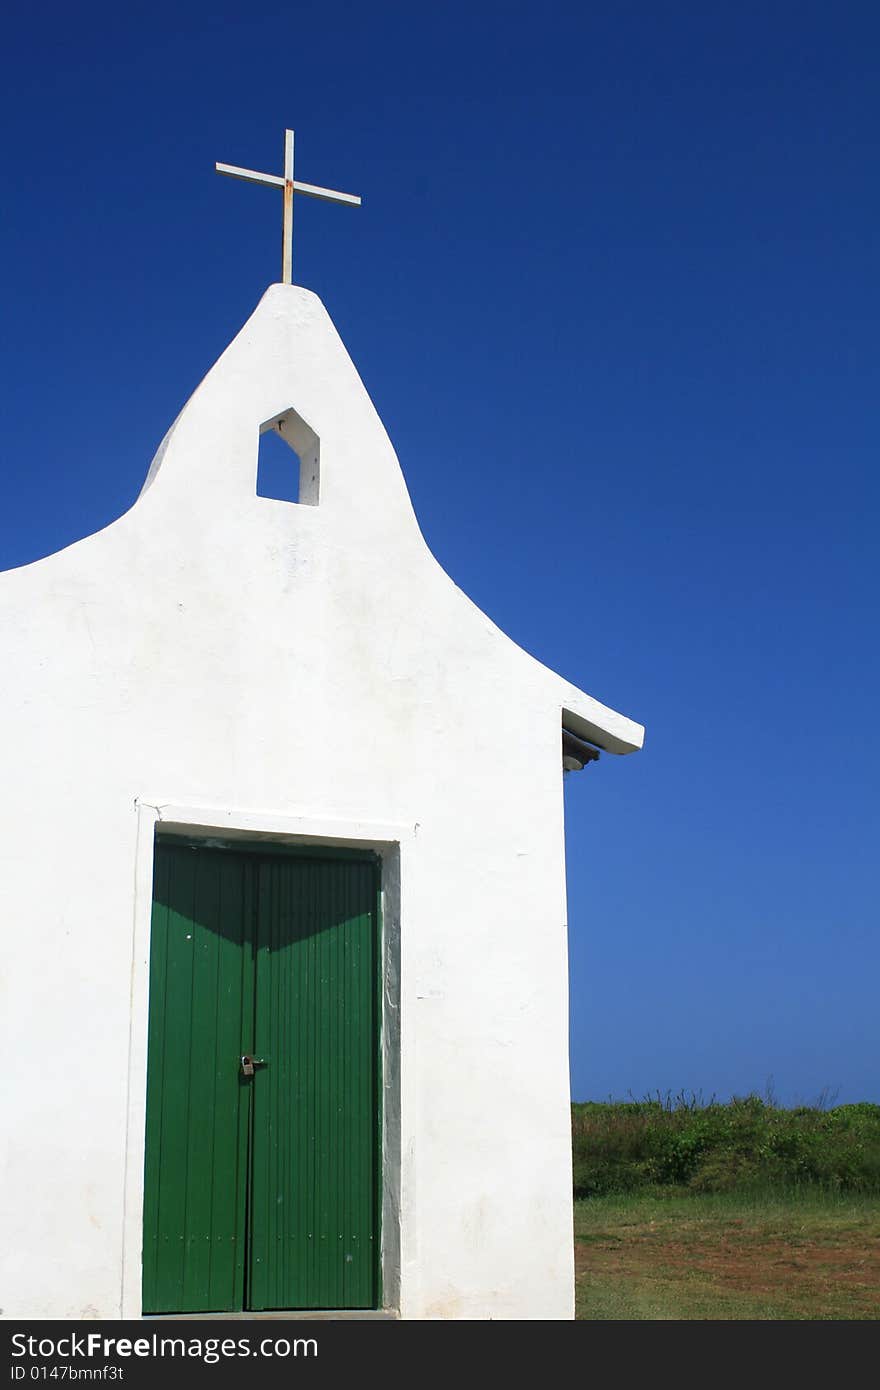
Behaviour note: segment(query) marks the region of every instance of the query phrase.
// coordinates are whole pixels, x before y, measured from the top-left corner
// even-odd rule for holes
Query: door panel
[[[149,1312],[230,1310],[242,1307],[245,1265],[245,1189],[250,1093],[239,1076],[242,1041],[253,1036],[253,880],[235,857],[157,844],[151,950],[147,1125],[144,1206],[144,1308]]]
[[[378,1305],[379,1181],[378,1059],[378,870],[371,857],[327,858],[199,847],[168,839],[156,845],[151,957],[143,1276],[144,1312],[234,1311],[249,1308],[372,1307]],[[251,1078],[242,1077],[239,1058],[246,1052],[263,1061]]]
[[[259,865],[256,1050],[267,1062],[254,1079],[255,1116],[252,1169],[250,1308],[351,1308],[376,1306],[377,1169],[376,882],[371,864],[276,859]]]

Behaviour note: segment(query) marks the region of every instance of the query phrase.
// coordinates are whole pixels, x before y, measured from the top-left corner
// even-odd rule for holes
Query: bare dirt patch
[[[849,1221],[837,1229],[822,1221],[779,1231],[779,1222],[667,1220],[640,1222],[622,1214],[617,1222],[603,1220],[601,1229],[581,1229],[575,1244],[576,1274],[585,1317],[632,1316],[684,1318],[753,1317],[858,1319],[880,1317],[880,1236],[873,1221],[861,1229]],[[614,1305],[615,1297],[624,1309],[645,1306],[645,1313],[601,1311]]]

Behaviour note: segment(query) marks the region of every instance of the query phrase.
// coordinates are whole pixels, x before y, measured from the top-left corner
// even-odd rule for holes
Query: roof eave
[[[581,740],[590,743],[607,752],[620,755],[637,751],[643,747],[645,730],[642,725],[613,710],[573,687],[568,687],[563,693],[562,706],[562,726]]]

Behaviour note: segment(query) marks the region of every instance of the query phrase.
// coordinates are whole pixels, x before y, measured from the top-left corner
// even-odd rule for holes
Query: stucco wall
[[[140,1192],[148,935],[140,926],[157,807],[200,808],[205,823],[379,843],[400,867],[400,1071],[398,1156],[400,1311],[406,1317],[565,1318],[573,1315],[565,913],[560,745],[560,710],[570,708],[587,734],[619,753],[639,745],[642,730],[568,686],[509,641],[449,580],[422,541],[393,449],[320,300],[298,287],[274,286],[187,405],[164,442],[136,507],[107,529],[47,559],[0,576],[1,735],[0,854],[4,1056],[23,1059],[2,1069],[4,1129],[0,1300],[6,1317],[111,1317],[138,1312]],[[320,501],[316,507],[269,501],[254,494],[259,426],[292,406],[320,439]]]

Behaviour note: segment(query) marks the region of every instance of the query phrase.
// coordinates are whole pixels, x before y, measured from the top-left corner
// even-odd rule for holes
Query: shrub
[[[723,1104],[682,1093],[678,1096],[658,1096],[639,1101],[575,1104],[572,1109],[574,1189],[577,1197],[629,1191],[648,1185],[673,1186],[698,1191],[726,1191],[759,1185],[817,1184],[838,1191],[880,1192],[880,1105],[865,1102],[826,1110],[819,1107],[799,1107],[787,1110],[752,1094]]]

